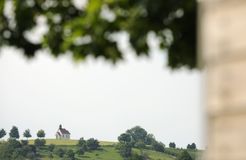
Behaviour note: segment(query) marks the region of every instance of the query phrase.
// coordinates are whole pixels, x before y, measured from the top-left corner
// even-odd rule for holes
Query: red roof
[[[64,128],[59,128],[60,132],[63,134],[70,134],[70,132]]]

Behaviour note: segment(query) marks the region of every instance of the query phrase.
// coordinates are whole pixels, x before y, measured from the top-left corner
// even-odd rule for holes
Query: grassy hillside
[[[101,148],[98,150],[89,152],[85,152],[85,154],[81,156],[77,155],[75,157],[79,160],[123,160],[123,159],[115,148],[115,146],[116,142],[114,142],[100,141]],[[56,145],[56,148],[71,149],[75,151],[77,150],[77,140],[62,140],[50,139],[46,139],[47,144],[45,147],[44,147],[37,152],[42,156],[42,160],[49,160],[52,158],[49,158],[51,153],[48,151],[47,146],[48,144],[52,144]],[[172,152],[176,154],[176,155],[180,154],[183,151],[179,149],[174,149],[166,148],[166,153],[157,152],[152,150],[142,150],[141,152],[148,156],[150,160],[176,160],[175,156],[173,156]],[[189,151],[193,158],[194,157],[199,154],[198,153],[197,151]],[[59,160],[62,158],[59,158],[56,154],[52,153],[53,158],[51,159],[54,160]],[[133,152],[138,153],[140,153],[140,149],[134,149]],[[33,145],[34,140],[30,140],[29,143]]]
[[[114,146],[102,146],[100,150],[98,150],[90,152],[86,152],[84,155],[80,156],[76,155],[76,158],[79,160],[123,160],[123,159],[115,148]],[[144,150],[144,153],[147,154],[150,159],[151,160],[175,160],[175,157],[173,157],[167,154],[149,150]],[[44,151],[46,150],[44,149],[38,152],[42,155],[42,160],[50,160],[48,151]],[[74,146],[58,146],[56,147],[61,147],[63,148],[76,150],[76,147]],[[53,159],[51,160],[59,160],[62,159],[57,156],[57,155],[53,154]],[[140,151],[134,150],[134,152],[138,152]]]
[[[65,140],[49,139],[45,139],[46,141],[46,145],[55,144],[53,145],[64,146],[75,146],[78,142],[78,140],[71,140],[73,139],[69,140]],[[101,146],[110,145],[116,144],[116,142],[102,141],[100,141],[100,144]],[[29,144],[34,144],[34,140],[32,138],[30,141],[29,139]]]

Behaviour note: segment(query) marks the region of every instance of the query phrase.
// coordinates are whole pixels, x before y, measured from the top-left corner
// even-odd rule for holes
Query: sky
[[[167,145],[171,142],[175,142],[178,147],[186,147],[188,143],[195,142],[199,148],[204,148],[204,115],[201,96],[202,96],[202,75],[199,71],[183,69],[177,70],[172,70],[166,67],[166,53],[155,48],[155,41],[150,39],[151,51],[150,57],[144,57],[136,58],[132,52],[131,48],[125,42],[127,37],[122,35],[121,42],[119,46],[125,53],[126,60],[115,65],[109,63],[102,59],[95,59],[90,57],[84,62],[75,63],[69,55],[62,56],[57,58],[52,57],[45,51],[40,51],[35,58],[30,60],[22,56],[21,52],[13,48],[3,48],[0,52],[0,128],[3,128],[9,132],[13,125],[18,126],[21,136],[25,129],[29,128],[34,138],[38,129],[44,129],[46,133],[46,138],[54,138],[57,130],[60,124],[71,132],[71,138],[76,139],[81,137],[88,138],[94,137],[100,140],[116,141],[118,136],[129,128],[139,125],[144,128],[150,133],[154,134],[157,140],[161,141]]]

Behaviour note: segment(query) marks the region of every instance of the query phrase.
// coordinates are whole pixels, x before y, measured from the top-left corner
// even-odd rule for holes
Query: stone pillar
[[[199,0],[199,11],[199,50],[206,74],[206,94],[208,126],[208,152],[206,155],[206,160],[246,160],[246,0]]]

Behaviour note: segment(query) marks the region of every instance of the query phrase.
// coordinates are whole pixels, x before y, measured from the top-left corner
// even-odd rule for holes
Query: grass
[[[85,155],[78,157],[77,156],[78,160],[80,158],[84,160],[123,160],[123,159],[115,148],[116,147],[110,146],[103,146],[101,150],[97,150],[92,152],[86,152]]]
[[[147,150],[145,149],[141,151],[143,152],[142,153],[148,156],[150,160],[174,160],[177,159],[173,156],[166,154],[167,153],[158,152],[151,150]],[[139,149],[133,149],[133,152],[140,154],[141,152]]]
[[[95,151],[87,152],[86,151],[84,155],[77,155],[76,153],[76,158],[79,160],[123,160],[123,159],[118,152],[118,150],[116,150],[114,145],[118,143],[114,142],[104,141],[100,141],[101,148],[100,149]],[[46,139],[46,146],[39,150],[38,152],[41,156],[42,158],[40,159],[45,160],[51,160],[51,158],[49,158],[50,153],[47,149],[47,145],[54,144],[56,149],[57,148],[61,148],[66,149],[66,150],[71,149],[75,151],[77,150],[77,146],[76,145],[78,141],[79,140],[62,140],[50,139]],[[182,149],[178,149],[166,148],[164,153],[154,151],[145,149],[141,151],[138,149],[133,149],[133,152],[140,154],[141,152],[149,157],[150,160],[173,160],[177,159],[172,155],[178,155],[183,151]],[[194,151],[190,150],[189,152],[193,158],[201,155],[202,151]],[[52,160],[59,160],[62,158],[59,158],[56,154],[52,153],[53,157]],[[29,140],[29,144],[33,144],[35,140]]]
[[[71,140],[73,139],[68,140],[64,140],[50,139],[45,139],[46,141],[46,145],[55,144],[53,145],[64,146],[75,146],[78,142],[78,140]],[[100,144],[101,146],[112,145],[116,144],[116,142],[104,141],[100,141]],[[30,145],[34,144],[34,139],[30,139],[29,142],[29,144],[32,144]]]
[[[85,154],[80,156],[76,155],[76,158],[79,160],[123,160],[123,159],[115,148],[116,147],[109,145],[105,145],[107,146],[102,146],[100,150],[93,151],[89,152],[85,152]],[[173,157],[167,154],[149,150],[144,150],[144,154],[147,154],[150,159],[151,160],[175,160],[175,157]],[[49,152],[45,149],[43,149],[38,152],[41,154],[42,158],[42,160],[50,160],[49,156]],[[75,151],[76,150],[76,146],[71,146],[71,145],[69,146],[55,146],[58,148],[62,148],[71,149]],[[53,155],[53,159],[51,160],[60,160],[61,158],[54,154],[51,155]],[[137,149],[134,149],[134,152],[139,153],[141,152]]]

